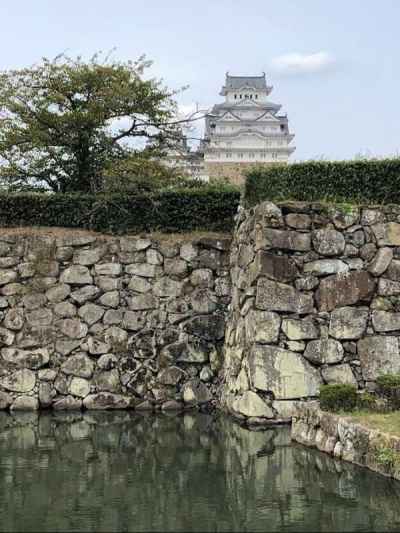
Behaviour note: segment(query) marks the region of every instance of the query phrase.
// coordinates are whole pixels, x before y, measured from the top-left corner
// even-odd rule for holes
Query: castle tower
[[[227,72],[225,84],[222,88],[220,95],[225,97],[225,102],[214,106],[210,114],[206,116],[205,139],[203,144],[204,154],[205,170],[209,177],[227,177],[234,183],[242,184],[244,171],[254,165],[268,165],[276,163],[286,163],[290,155],[296,148],[289,146],[294,136],[289,131],[287,115],[279,115],[281,105],[273,103],[267,99],[273,88],[267,85],[265,75],[259,76],[230,76]]]

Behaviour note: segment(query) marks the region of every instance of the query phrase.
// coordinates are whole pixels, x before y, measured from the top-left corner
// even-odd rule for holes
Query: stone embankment
[[[3,233],[0,237],[0,409],[35,410],[39,408],[68,409],[118,409],[123,408],[152,409],[156,407],[164,410],[216,403],[225,324],[225,314],[231,291],[228,264],[229,239],[205,238],[187,242],[167,238],[159,242],[145,238],[131,237],[113,238],[70,232],[61,237],[37,236],[33,233],[28,236]]]
[[[306,446],[313,447],[334,457],[362,466],[379,473],[400,480],[400,438],[365,426],[355,422],[350,416],[342,416],[320,410],[318,401],[312,402],[299,402],[295,407],[293,414],[291,436],[293,440]]]
[[[325,383],[350,383],[361,389],[373,389],[379,373],[400,372],[400,206],[390,206],[377,208],[335,207],[318,204],[290,203],[277,205],[265,202],[249,210],[241,210],[237,224],[231,252],[232,301],[227,323],[225,346],[225,381],[223,391],[223,403],[229,412],[252,423],[264,423],[270,420],[288,420],[292,415],[295,400],[318,397],[320,386]]]

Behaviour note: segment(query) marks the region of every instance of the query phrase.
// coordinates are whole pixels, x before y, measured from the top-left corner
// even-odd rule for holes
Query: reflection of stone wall
[[[236,229],[231,253],[232,303],[226,331],[224,402],[229,411],[258,423],[272,418],[286,419],[291,416],[294,400],[317,397],[322,383],[351,383],[361,388],[373,389],[376,378],[382,372],[400,372],[400,355],[398,343],[400,328],[400,208],[392,206],[381,208],[342,208],[313,204],[289,203],[278,206],[265,202],[248,211],[242,210]]]
[[[379,473],[393,477],[400,480],[400,438],[368,427],[357,423],[349,417],[341,416],[319,410],[319,402],[299,402],[295,408],[292,420],[292,439],[304,445],[316,448],[333,456],[368,468]],[[378,461],[383,451],[386,455],[386,461]]]
[[[25,237],[12,232],[0,235],[0,408],[31,410],[39,408],[78,409],[83,406],[90,409],[134,407],[151,410],[156,404],[164,409],[180,409],[184,404],[203,403],[215,398],[224,332],[224,313],[230,298],[228,259],[229,239],[205,238],[190,242],[168,236],[159,242],[137,237],[114,238],[67,230],[61,237],[31,235]]]

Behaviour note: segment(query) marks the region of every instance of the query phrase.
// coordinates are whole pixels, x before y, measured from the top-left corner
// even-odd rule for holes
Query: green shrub
[[[234,218],[239,204],[240,194],[238,190],[232,187],[213,187],[209,186],[196,189],[185,189],[165,191],[152,194],[87,195],[77,194],[46,194],[40,193],[0,194],[0,227],[23,226],[55,226],[87,229],[109,233],[144,232],[152,231],[173,232],[180,232],[200,230],[215,231],[232,231],[234,223]]]
[[[329,385],[322,385],[320,389],[320,406],[322,410],[331,411],[350,411],[355,409],[357,405],[357,390],[355,386],[347,384],[333,384]]]
[[[391,409],[400,409],[400,374],[385,374],[378,376],[376,381],[377,387],[376,391],[378,395],[386,399]]]
[[[367,392],[365,392],[357,395],[357,408],[361,410],[375,411],[377,409],[376,400],[375,396]]]
[[[341,202],[362,203],[400,203],[400,158],[398,159],[342,161],[333,162],[323,161],[314,161],[302,163],[285,165],[276,165],[269,167],[257,167],[249,171],[245,182],[244,198],[247,206],[253,206],[265,200],[276,201],[284,200]]]

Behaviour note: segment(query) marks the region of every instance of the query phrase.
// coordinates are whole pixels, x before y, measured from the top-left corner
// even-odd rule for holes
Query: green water
[[[322,454],[291,443],[288,427],[264,432],[249,432],[224,418],[214,419],[207,415],[161,416],[142,416],[121,412],[30,416],[12,416],[0,412],[0,531],[327,531],[369,531],[400,530],[400,484],[351,465],[336,462]]]

